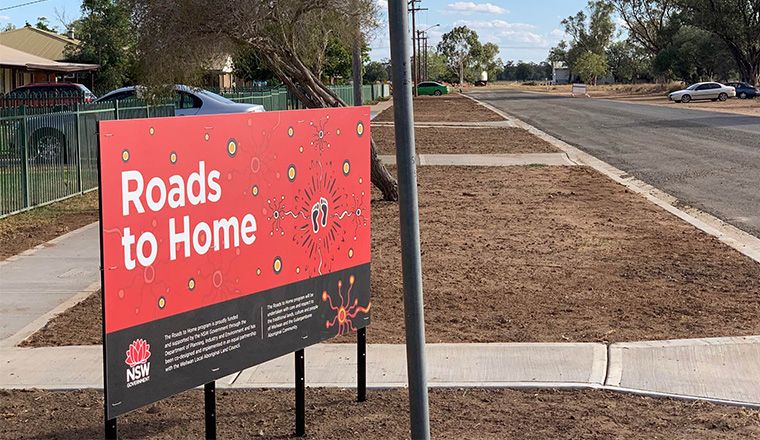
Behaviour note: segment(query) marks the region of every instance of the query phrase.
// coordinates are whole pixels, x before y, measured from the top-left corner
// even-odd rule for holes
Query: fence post
[[[80,128],[80,105],[81,104],[77,103],[75,109],[75,122],[76,144],[77,166],[77,178],[78,188],[79,194],[83,192],[82,165],[81,139]]]
[[[114,101],[114,107],[115,115],[114,119],[117,120],[119,120],[119,101],[118,99]]]
[[[22,116],[21,139],[21,173],[21,180],[24,208],[27,208],[31,206],[30,188],[29,163],[29,154],[27,118],[26,105],[21,105]]]

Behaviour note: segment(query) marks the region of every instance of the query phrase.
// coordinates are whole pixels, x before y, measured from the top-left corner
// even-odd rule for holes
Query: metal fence
[[[102,120],[173,116],[175,108],[173,104],[153,106],[135,100],[112,103],[96,103],[92,104],[68,103],[51,106],[38,106],[28,105],[0,108],[0,217],[61,199],[96,188],[98,184],[97,163],[97,123]]]
[[[235,102],[253,104],[259,104],[264,106],[267,111],[273,111],[297,109],[304,108],[298,100],[284,87],[257,87],[248,89],[217,90],[221,95]],[[365,104],[373,103],[380,99],[386,98],[390,96],[389,86],[385,84],[374,84],[370,85],[363,85],[362,96]],[[353,89],[351,85],[333,85],[328,87],[339,96],[347,105],[352,105],[353,101]]]
[[[59,200],[94,189],[98,186],[98,153],[97,122],[103,120],[175,116],[174,103],[152,106],[142,101],[134,99],[103,103],[86,103],[84,97],[77,95],[37,95],[18,100],[0,98],[0,217]],[[236,102],[263,105],[267,111],[298,109],[304,107],[283,87],[259,87],[254,89],[219,91],[222,95]],[[363,99],[366,104],[390,96],[388,84],[363,85]],[[329,86],[347,104],[353,103],[353,91],[350,85]]]

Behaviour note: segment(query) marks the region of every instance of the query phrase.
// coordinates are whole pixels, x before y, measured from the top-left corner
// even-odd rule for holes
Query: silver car
[[[262,105],[254,104],[250,104],[236,103],[215,93],[202,89],[193,88],[183,85],[175,85],[175,115],[177,116],[256,112],[261,112],[266,111]],[[145,89],[139,86],[129,86],[114,90],[99,98],[96,102],[109,102],[140,97]]]
[[[669,100],[682,103],[687,103],[693,100],[702,100],[725,101],[730,97],[736,97],[736,91],[734,87],[728,86],[715,82],[702,82],[691,85],[685,89],[670,93],[668,96]]]

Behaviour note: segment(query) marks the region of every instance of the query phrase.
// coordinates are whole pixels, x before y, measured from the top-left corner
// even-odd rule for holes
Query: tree
[[[475,46],[472,54],[473,60],[473,64],[470,75],[470,78],[479,78],[481,71],[486,71],[489,78],[495,78],[503,69],[503,64],[501,60],[497,58],[499,51],[499,47],[493,43],[489,42],[482,45]]]
[[[728,79],[736,68],[730,53],[724,42],[713,33],[691,26],[683,26],[674,37],[672,43],[658,54],[654,61],[654,69],[658,73],[673,77],[685,82],[697,82],[703,80]]]
[[[678,0],[679,5],[683,8],[689,22],[706,31],[712,32],[722,39],[735,61],[743,80],[756,84],[760,84],[760,1],[756,0]]]
[[[265,66],[260,59],[255,51],[248,48],[242,48],[235,53],[232,57],[235,75],[247,82],[262,81],[269,81],[275,78],[274,73]]]
[[[364,76],[364,81],[369,84],[388,81],[389,77],[388,70],[390,66],[390,62],[383,62],[373,61],[366,64],[364,68],[365,69]]]
[[[72,24],[73,29],[81,43],[77,46],[67,46],[65,53],[67,59],[76,62],[100,64],[94,78],[96,89],[109,90],[132,83],[135,79],[136,41],[135,31],[130,21],[130,10],[122,0],[83,0],[81,9],[83,17]]]
[[[477,33],[465,26],[457,26],[450,31],[444,34],[437,47],[438,52],[442,54],[447,59],[447,63],[452,70],[458,74],[460,84],[464,84],[465,70],[470,67],[474,57],[481,49],[481,45],[479,41]]]
[[[596,85],[598,77],[606,75],[610,71],[605,56],[590,52],[587,52],[579,57],[576,63],[576,71],[583,81]]]
[[[678,10],[675,0],[611,0],[625,24],[628,31],[629,38],[645,49],[654,57],[669,45],[673,33],[670,24]]]
[[[610,71],[616,82],[631,82],[647,74],[650,62],[649,58],[642,48],[639,47],[628,40],[613,42],[606,51],[606,58],[609,65]]]
[[[590,64],[596,67],[599,62],[604,61],[605,52],[611,43],[615,32],[615,25],[612,19],[613,5],[607,1],[601,0],[590,0],[587,7],[589,14],[582,10],[575,15],[568,17],[562,21],[565,31],[572,38],[571,45],[565,55],[566,63],[571,70],[580,74],[579,64],[582,58],[585,64],[584,68],[589,69],[589,62],[594,61]],[[587,54],[593,54],[597,57],[589,58]],[[595,74],[594,78],[600,76]]]
[[[50,32],[57,32],[56,28],[50,26],[48,18],[44,16],[40,16],[39,18],[38,16],[37,22],[35,25],[36,28],[42,30]]]
[[[355,38],[356,21],[364,33],[377,26],[377,3],[372,0],[358,0],[351,2],[340,0],[250,0],[243,2],[236,0],[221,0],[214,2],[203,0],[131,0],[132,16],[138,32],[141,71],[146,79],[159,84],[193,76],[209,58],[217,54],[247,48],[255,51],[260,60],[289,90],[307,108],[346,106],[337,94],[323,83],[314,68],[326,45],[333,36],[344,42],[350,42]],[[377,158],[375,143],[371,140],[372,182],[381,190],[386,200],[398,200],[397,183]]]

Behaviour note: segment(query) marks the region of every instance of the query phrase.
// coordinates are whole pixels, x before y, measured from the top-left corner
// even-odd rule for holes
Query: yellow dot
[[[302,153],[303,153],[304,149],[304,147],[302,146],[299,147],[299,152]]]
[[[348,175],[350,171],[350,164],[347,160],[345,161],[344,161],[342,169],[343,169],[343,173],[344,175]]]
[[[257,272],[256,270],[257,275],[261,275],[261,269],[259,268],[257,268]]]
[[[234,156],[236,153],[237,149],[237,145],[235,140],[230,140],[227,145],[227,149],[228,153],[230,156]]]
[[[296,267],[296,272],[297,274],[300,273],[300,267]]]
[[[336,135],[340,135],[340,129],[337,129],[336,131]]]
[[[155,134],[155,130],[154,127],[150,127],[149,129],[149,133],[150,135],[154,135]]]
[[[196,284],[194,279],[192,277],[188,282],[188,287],[191,291],[195,288],[195,284]]]
[[[204,139],[205,141],[209,141],[210,137],[211,136],[207,133],[204,134]]]
[[[258,186],[254,185],[251,191],[253,196],[257,196],[259,194],[259,190]]]
[[[162,309],[164,308],[166,304],[166,300],[164,297],[160,297],[158,303],[159,308]]]
[[[364,127],[362,122],[359,122],[357,125],[356,130],[358,135],[361,136],[362,136],[364,131]]]
[[[173,165],[174,164],[177,162],[177,154],[174,152],[173,151],[170,155],[170,161]]]
[[[294,165],[290,165],[290,166],[288,169],[288,178],[291,182],[295,180],[296,174],[296,170]]]
[[[352,258],[354,254],[354,252],[352,248],[350,248],[348,252],[349,259],[350,258]]]
[[[352,274],[349,278],[349,282],[350,284],[354,284],[355,280],[355,276],[353,275]]]
[[[289,127],[288,130],[288,135],[289,137],[293,137],[294,133],[294,131],[293,127]]]
[[[130,156],[130,155],[129,151],[125,149],[125,150],[122,151],[122,155],[121,156],[123,161],[126,162],[129,160]]]
[[[278,257],[274,260],[274,264],[273,267],[275,272],[278,273],[282,270],[282,260]]]
[[[358,182],[360,183],[358,184],[362,184],[363,182],[363,178],[359,178]]]

